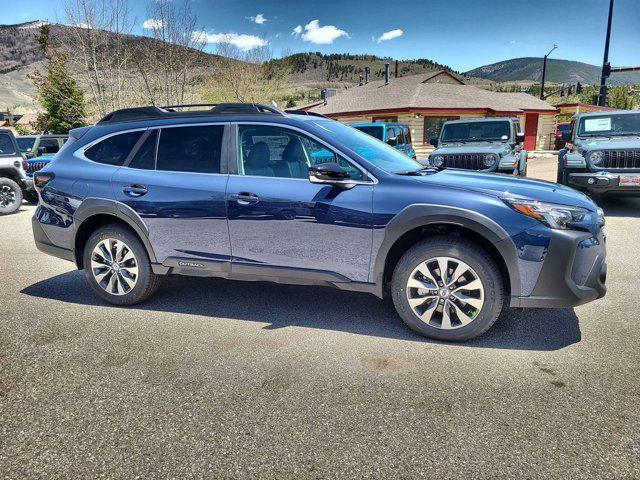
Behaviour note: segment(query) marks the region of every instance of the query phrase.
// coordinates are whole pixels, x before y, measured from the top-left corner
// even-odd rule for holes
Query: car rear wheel
[[[481,335],[495,323],[502,309],[504,296],[502,275],[494,260],[481,248],[468,240],[453,236],[438,236],[423,240],[412,247],[402,257],[395,268],[392,280],[392,296],[396,309],[403,320],[411,329],[425,336],[446,341],[464,341]]]
[[[23,197],[21,188],[16,182],[8,178],[2,177],[0,180],[0,215],[10,214],[16,212],[19,208],[22,202]]]
[[[144,301],[154,294],[160,285],[161,277],[153,273],[148,255],[143,245],[139,239],[131,230],[119,225],[107,225],[95,231],[88,241],[84,249],[83,260],[86,280],[93,291],[101,298],[110,303],[118,305],[133,305]]]

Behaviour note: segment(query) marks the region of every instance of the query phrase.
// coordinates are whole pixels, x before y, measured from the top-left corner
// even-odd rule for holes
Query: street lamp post
[[[607,91],[606,80],[610,72],[610,66],[608,63],[611,29],[614,0],[610,0],[608,17],[604,53],[603,64],[599,91],[597,104],[600,106],[606,106]]]
[[[541,86],[540,99],[543,100],[545,99],[544,96],[545,79],[546,75],[546,69],[547,57],[559,46],[555,43],[552,48],[544,57],[543,66],[542,79]]]

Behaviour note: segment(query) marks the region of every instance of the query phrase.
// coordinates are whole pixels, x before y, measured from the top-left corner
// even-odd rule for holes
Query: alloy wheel
[[[421,263],[414,269],[408,279],[406,291],[408,302],[414,312],[426,325],[441,329],[455,329],[463,327],[473,321],[480,312],[484,303],[484,286],[476,272],[467,264],[461,260],[449,257],[435,257]]]
[[[116,239],[109,238],[99,242],[92,251],[91,260],[91,267],[94,278],[97,284],[108,293],[114,295],[124,295],[130,292],[136,285],[138,278],[138,262],[131,248],[123,241]]]
[[[16,200],[16,194],[13,188],[7,185],[3,185],[0,189],[0,207],[9,207],[15,204]]]

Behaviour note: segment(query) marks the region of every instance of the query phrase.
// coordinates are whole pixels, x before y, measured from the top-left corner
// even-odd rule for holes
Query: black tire
[[[563,161],[562,157],[560,155],[558,159],[557,170],[557,178],[556,183],[564,185],[568,184],[567,183],[566,173],[562,165]]]
[[[162,277],[153,273],[148,255],[145,248],[140,240],[134,232],[124,226],[113,224],[101,227],[93,233],[87,242],[83,254],[83,263],[86,279],[90,287],[97,296],[109,303],[122,306],[138,304],[146,300],[156,292],[160,285]],[[120,295],[112,294],[105,290],[98,282],[94,276],[91,264],[92,256],[95,247],[101,242],[108,239],[112,239],[124,242],[134,255],[138,270],[134,287],[125,293]]]
[[[38,204],[39,200],[37,193],[30,191],[23,191],[23,200],[30,204]]]
[[[465,341],[483,334],[495,323],[502,309],[504,300],[504,290],[502,274],[495,262],[487,252],[477,245],[463,238],[448,235],[431,237],[419,242],[412,247],[401,257],[394,271],[391,284],[391,291],[394,305],[398,313],[407,326],[416,332],[424,336],[440,340],[451,341]],[[407,283],[411,274],[418,265],[434,257],[448,257],[463,261],[475,271],[482,283],[484,290],[484,302],[480,310],[471,322],[461,327],[447,330],[423,322],[410,306],[407,296]]]
[[[9,178],[4,177],[0,177],[0,215],[5,215],[15,213],[20,208],[23,198],[23,194],[19,185],[14,181]]]

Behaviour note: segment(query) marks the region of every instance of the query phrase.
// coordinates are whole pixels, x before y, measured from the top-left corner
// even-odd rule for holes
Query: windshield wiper
[[[619,133],[613,133],[609,136],[640,136],[640,132],[621,132]]]
[[[612,136],[612,134],[606,134],[602,133],[594,134],[588,134],[584,133],[586,134],[579,134],[576,136],[581,137],[607,137],[607,138]]]

